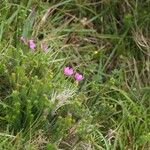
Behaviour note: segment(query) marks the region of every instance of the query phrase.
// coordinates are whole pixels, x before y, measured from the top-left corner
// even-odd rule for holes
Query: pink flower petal
[[[65,67],[64,70],[64,74],[67,76],[72,76],[74,72],[72,68],[70,67]]]
[[[34,50],[36,47],[36,43],[35,45],[34,40],[29,40],[29,47]]]
[[[78,73],[76,73],[75,76],[74,76],[77,81],[80,81],[84,79],[83,75],[82,75]]]

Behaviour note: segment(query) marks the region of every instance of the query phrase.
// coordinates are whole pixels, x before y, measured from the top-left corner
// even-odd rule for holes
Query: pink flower
[[[27,42],[26,38],[22,36],[20,39],[24,44],[27,44]]]
[[[36,46],[34,42],[34,40],[29,40],[29,47],[34,50]]]
[[[48,45],[46,43],[42,42],[41,45],[41,49],[43,49],[47,54],[48,50]]]
[[[75,73],[75,76],[74,76],[77,81],[80,81],[84,79],[83,75],[79,74],[80,73]]]
[[[72,76],[74,72],[72,68],[70,67],[65,67],[64,70],[64,74],[67,76]]]

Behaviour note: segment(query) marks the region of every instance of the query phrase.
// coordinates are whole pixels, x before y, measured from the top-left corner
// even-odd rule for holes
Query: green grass
[[[150,149],[150,47],[150,0],[103,0],[99,1],[93,0],[54,0],[50,1],[38,0],[12,0],[14,1],[2,0],[0,7],[0,111],[0,149],[5,150],[53,150],[57,149],[70,150],[148,150]],[[63,72],[64,66],[71,66],[77,71],[84,75],[84,80],[77,82],[71,77],[66,77]],[[33,51],[20,40],[21,35],[28,39],[34,39],[37,50]],[[43,41],[47,43],[49,47],[49,52],[45,53],[40,46]]]

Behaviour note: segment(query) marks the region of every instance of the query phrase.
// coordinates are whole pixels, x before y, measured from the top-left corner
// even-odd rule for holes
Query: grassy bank
[[[50,1],[38,0],[16,0],[10,1],[6,0],[1,2],[0,9],[0,113],[0,149],[7,150],[45,150],[53,150],[57,149],[74,150],[150,150],[150,47],[150,0],[132,0],[103,0],[99,1],[93,0],[54,0]],[[74,71],[69,75],[64,71],[68,67]],[[81,81],[76,76],[77,73],[83,77]]]

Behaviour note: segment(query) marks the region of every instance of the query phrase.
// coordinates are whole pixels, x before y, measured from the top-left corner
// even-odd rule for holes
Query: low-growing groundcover
[[[0,150],[53,150],[57,149],[72,150],[150,150],[150,12],[150,1],[148,0],[80,0],[54,0],[50,1],[38,0],[3,0],[0,5]]]

